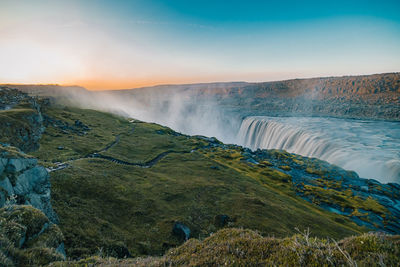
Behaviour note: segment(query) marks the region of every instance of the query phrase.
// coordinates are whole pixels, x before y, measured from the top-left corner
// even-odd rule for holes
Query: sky
[[[92,90],[132,88],[160,84],[190,83],[228,81],[246,81],[253,82],[324,76],[356,75],[400,71],[400,1],[371,0],[357,1],[304,1],[208,0],[79,0],[0,0],[0,83],[27,83],[80,85]]]

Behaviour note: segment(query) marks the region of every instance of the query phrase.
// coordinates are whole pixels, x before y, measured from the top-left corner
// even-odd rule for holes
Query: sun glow
[[[390,72],[397,72],[400,67],[400,53],[398,48],[400,41],[400,20],[355,15],[351,18],[344,16],[328,16],[322,19],[318,17],[300,18],[292,21],[279,16],[279,10],[283,14],[292,11],[294,16],[303,14],[295,10],[287,10],[286,6],[268,6],[258,3],[260,10],[236,10],[239,6],[222,4],[213,9],[204,4],[192,10],[200,12],[206,17],[184,16],[164,6],[158,10],[148,1],[116,1],[112,5],[106,1],[96,4],[83,1],[14,1],[2,0],[0,6],[0,83],[29,83],[82,85],[92,90],[128,88],[164,84],[237,81],[266,81],[297,78]],[[266,15],[270,8],[275,8],[278,13]],[[259,11],[260,21],[254,21],[254,13]],[[231,8],[233,12],[226,12],[226,8]]]

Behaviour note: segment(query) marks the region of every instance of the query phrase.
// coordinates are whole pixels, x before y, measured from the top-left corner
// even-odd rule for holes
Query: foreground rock
[[[58,219],[56,214],[52,208],[50,200],[50,186],[49,175],[47,171],[44,167],[37,164],[37,160],[26,155],[20,152],[15,148],[7,146],[0,145],[0,207],[4,206],[8,198],[15,197],[17,204],[30,205],[42,211],[49,219],[52,223],[57,223]]]

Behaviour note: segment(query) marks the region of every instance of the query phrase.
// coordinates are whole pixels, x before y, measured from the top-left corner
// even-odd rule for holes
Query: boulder
[[[174,226],[173,227],[172,233],[176,236],[186,241],[187,240],[189,239],[191,231],[190,230],[187,226],[180,222],[175,222]]]

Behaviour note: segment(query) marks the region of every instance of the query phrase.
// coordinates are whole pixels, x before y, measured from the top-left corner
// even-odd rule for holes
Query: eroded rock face
[[[55,223],[59,222],[57,216],[52,208],[50,201],[50,186],[49,175],[47,171],[44,167],[37,164],[37,160],[33,158],[30,158],[23,154],[13,150],[9,147],[0,146],[0,207],[4,206],[7,198],[15,195],[18,204],[30,205],[42,211],[48,217],[51,222]]]

